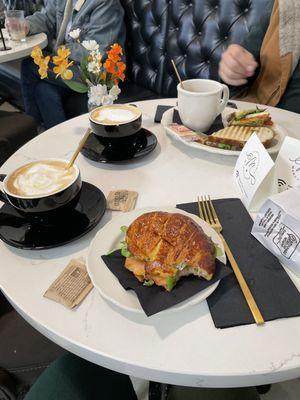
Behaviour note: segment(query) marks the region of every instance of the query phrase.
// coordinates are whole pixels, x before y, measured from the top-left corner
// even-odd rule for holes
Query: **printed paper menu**
[[[234,178],[241,194],[242,201],[249,210],[254,212],[258,210],[267,197],[278,192],[277,183],[275,179],[275,170],[274,163],[269,154],[255,133],[253,134],[244,147],[237,161],[234,171]]]
[[[251,233],[258,240],[278,258],[284,265],[288,267],[300,277],[300,189],[291,189],[280,193],[279,193],[266,200],[258,213]]]

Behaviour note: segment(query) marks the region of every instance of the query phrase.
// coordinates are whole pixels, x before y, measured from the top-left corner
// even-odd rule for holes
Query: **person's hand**
[[[255,71],[258,66],[258,64],[255,60],[252,54],[239,45],[234,44],[229,46],[222,56],[219,67],[219,74],[222,80],[226,83],[233,86],[240,86],[246,83],[248,78],[254,75]]]
[[[6,18],[5,21],[5,27],[8,32],[8,33],[11,37],[10,31],[19,31],[24,29],[26,37],[28,34],[30,29],[29,22],[25,19],[24,21],[20,22],[20,20],[15,18]],[[22,24],[22,27],[20,27],[20,24]]]

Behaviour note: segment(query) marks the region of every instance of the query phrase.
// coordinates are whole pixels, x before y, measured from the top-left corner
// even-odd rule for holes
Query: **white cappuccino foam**
[[[110,120],[108,121],[115,122],[127,122],[136,118],[136,114],[133,112],[127,109],[121,108],[106,108],[99,111],[95,118],[96,121],[100,122]]]
[[[66,187],[75,179],[75,172],[74,168],[67,169],[63,166],[59,164],[45,163],[35,163],[17,174],[13,182],[14,192],[20,195],[31,196],[48,195]]]

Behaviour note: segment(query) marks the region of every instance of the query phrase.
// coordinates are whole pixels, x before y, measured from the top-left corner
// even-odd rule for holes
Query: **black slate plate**
[[[37,216],[28,220],[12,206],[5,204],[0,210],[0,238],[9,245],[17,248],[35,250],[48,249],[61,246],[77,239],[95,227],[101,219],[106,209],[106,200],[103,192],[93,185],[83,181],[78,202],[74,208],[58,218],[50,217],[46,219]]]
[[[92,134],[87,140],[81,152],[85,157],[93,161],[104,163],[115,163],[134,160],[137,158],[143,157],[153,151],[157,144],[157,138],[153,133],[146,129],[142,128],[137,134],[125,138],[109,139]]]

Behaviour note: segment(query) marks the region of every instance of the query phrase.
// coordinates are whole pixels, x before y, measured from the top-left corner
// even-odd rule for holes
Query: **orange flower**
[[[123,55],[123,50],[121,46],[119,44],[115,43],[111,46],[111,50],[115,52],[115,53],[119,53],[119,54]]]
[[[62,61],[53,68],[53,72],[56,74],[56,78],[61,75],[63,78],[63,75],[69,77],[71,74],[69,73],[73,71],[68,72],[66,72],[70,70],[68,68],[73,65],[73,61],[70,62],[66,59]],[[73,75],[73,73],[72,73],[72,77],[68,79],[71,79],[72,79]],[[63,79],[65,79],[64,77]],[[65,78],[67,79],[69,78]]]
[[[39,65],[40,61],[43,57],[43,55],[42,51],[40,47],[36,46],[36,48],[35,46],[31,53],[31,57],[33,58],[35,64]]]
[[[122,60],[121,59],[120,55],[123,55],[123,51],[121,46],[118,44],[116,43],[112,45],[109,51],[107,51],[107,55],[108,59],[109,59],[115,63],[116,63]]]
[[[108,73],[114,74],[115,72],[115,64],[112,60],[108,59],[107,59],[104,64],[104,67]]]
[[[123,81],[125,78],[125,73],[124,73],[126,69],[126,64],[122,62],[118,62],[117,64],[117,68],[116,75],[119,79]]]
[[[34,47],[31,53],[31,57],[34,58],[39,58],[43,56],[43,54],[41,48],[39,46],[35,46],[37,47]]]
[[[57,52],[57,56],[53,56],[53,63],[56,65],[58,65],[66,60],[67,60],[71,53],[69,49],[64,46],[62,46],[58,48]]]
[[[41,58],[39,64],[39,68],[38,72],[40,76],[41,79],[44,79],[48,77],[48,65],[50,60],[50,56],[46,56],[48,57]]]
[[[114,83],[116,83],[118,79],[122,80],[122,82],[125,78],[125,76],[124,72],[126,68],[126,64],[120,61],[116,62],[112,61],[111,59],[107,59],[105,63],[104,62],[104,67],[106,70],[108,74],[109,72],[112,76],[113,81],[114,79]]]

